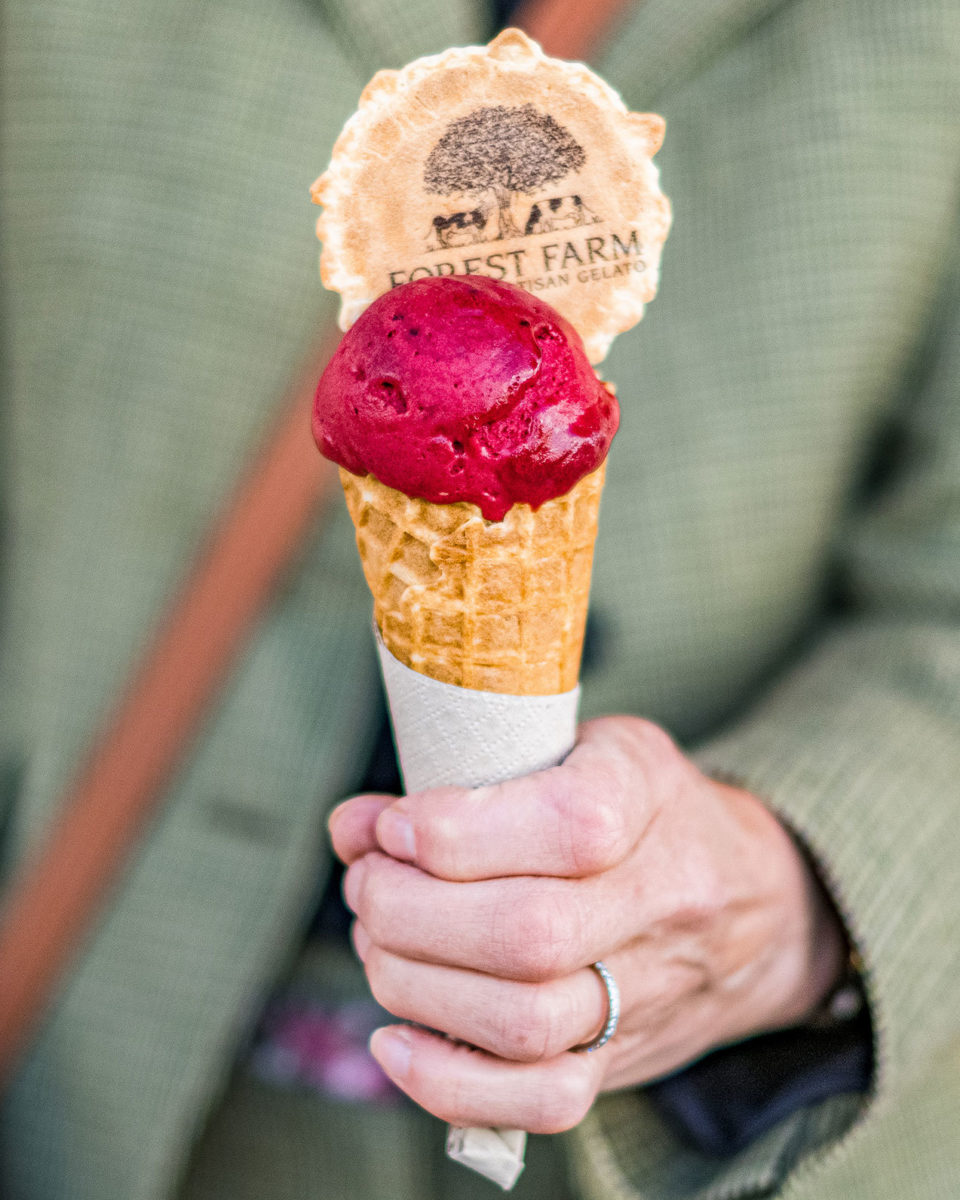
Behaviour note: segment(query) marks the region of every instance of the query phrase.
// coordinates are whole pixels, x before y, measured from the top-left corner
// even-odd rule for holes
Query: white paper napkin
[[[558,764],[569,752],[575,743],[580,689],[552,696],[516,696],[471,690],[438,682],[403,665],[386,649],[377,631],[377,643],[405,787],[410,792],[443,785],[475,787],[494,784]],[[525,1132],[505,1129],[461,1129],[449,1128],[446,1154],[510,1191],[524,1167]]]

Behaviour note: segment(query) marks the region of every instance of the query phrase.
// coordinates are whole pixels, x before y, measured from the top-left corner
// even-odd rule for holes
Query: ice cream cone
[[[576,687],[586,621],[594,543],[605,470],[604,463],[563,496],[544,503],[535,511],[525,504],[514,504],[501,522],[486,521],[477,506],[469,503],[438,504],[410,498],[368,475],[362,479],[341,468],[341,479],[355,529],[364,572],[374,599],[374,616],[384,642],[394,657],[418,673],[465,688],[516,695],[551,695]]]
[[[486,47],[457,48],[375,76],[334,148],[331,164],[310,191],[324,210],[318,222],[323,283],[342,295],[340,326],[348,333],[318,385],[313,426],[319,450],[338,464],[375,613],[380,659],[405,786],[413,792],[436,786],[483,787],[556,766],[575,744],[581,658],[605,457],[619,420],[614,392],[593,373],[616,335],[634,326],[656,291],[661,251],[671,214],[652,161],[665,129],[660,116],[628,112],[621,98],[584,66],[550,59],[519,30],[507,30]],[[450,1129],[447,1154],[509,1190],[523,1168],[525,1133],[503,1129]]]

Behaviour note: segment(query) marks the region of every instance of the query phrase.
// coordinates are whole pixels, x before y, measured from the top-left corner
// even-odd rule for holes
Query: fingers
[[[594,1055],[564,1054],[533,1064],[506,1062],[477,1049],[410,1027],[389,1026],[376,1031],[370,1042],[371,1052],[394,1082],[416,1102],[439,1118],[457,1126],[495,1126],[537,1133],[557,1133],[571,1128],[584,1118],[599,1088],[603,1050]]]
[[[354,924],[353,937],[372,991],[380,1005],[395,1016],[441,1032],[507,1060],[526,1062],[544,1061],[574,1047],[590,1044],[604,1027],[609,1013],[609,997],[597,973],[585,966],[560,979],[537,983],[500,979],[472,971],[405,959],[377,947],[359,922]],[[704,1017],[713,1022],[708,968],[685,948],[669,948],[643,937],[603,959],[619,988],[621,1018],[611,1045],[608,1070],[627,1055],[633,1062],[641,1079],[692,1056],[710,1042],[701,1038]]]
[[[354,943],[364,965],[371,991],[381,1006],[396,1016],[445,1033],[502,1058],[520,1062],[535,1062],[550,1058],[594,1038],[607,1019],[607,995],[596,974],[586,967],[564,978],[539,984],[499,979],[478,972],[405,959],[376,947],[360,924],[354,926]]]
[[[515,875],[536,875],[580,878],[607,870],[622,861],[635,846],[651,818],[654,796],[669,780],[683,759],[664,733],[648,722],[623,717],[595,721],[582,726],[579,743],[561,766],[502,784],[473,790],[444,788],[405,797],[383,809],[376,823],[376,837],[381,848],[394,858],[414,863],[432,875],[449,880],[479,880]]]
[[[396,796],[369,794],[357,796],[346,801],[333,810],[328,819],[328,826],[334,851],[347,866],[369,852],[378,848],[375,831],[377,819],[383,811],[396,801]]]
[[[634,909],[639,907],[635,887],[626,886],[615,871],[590,881],[522,877],[462,883],[442,881],[380,853],[370,853],[351,865],[344,879],[344,899],[377,945],[403,957],[471,969],[505,978],[533,982],[559,978],[607,954],[632,936],[637,926]]]

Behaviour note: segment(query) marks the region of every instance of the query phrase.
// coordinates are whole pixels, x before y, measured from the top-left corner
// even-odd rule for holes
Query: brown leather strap
[[[336,341],[332,334],[322,340],[293,387],[280,424],[216,528],[133,679],[127,693],[98,738],[90,756],[59,808],[60,814],[39,851],[23,864],[9,891],[0,922],[0,1084],[8,1076],[35,1025],[42,1016],[64,970],[92,924],[144,826],[161,801],[165,785],[186,754],[196,731],[286,566],[291,563],[331,489],[336,471],[318,456],[309,434],[309,409],[316,380]],[[610,29],[626,0],[530,0],[515,20],[556,57],[586,58]]]
[[[185,755],[202,718],[286,565],[292,562],[337,476],[334,467],[318,455],[310,435],[309,414],[316,379],[337,342],[328,335],[310,358],[283,409],[282,420],[207,543],[129,687],[59,809],[61,814],[38,853],[25,863],[11,887],[0,923],[0,1080],[4,1079],[63,971],[163,793],[163,787]]]
[[[639,4],[643,0],[527,0],[515,14],[514,23],[527,32],[551,56],[576,60],[586,60],[595,55],[611,36],[618,22],[628,8]]]

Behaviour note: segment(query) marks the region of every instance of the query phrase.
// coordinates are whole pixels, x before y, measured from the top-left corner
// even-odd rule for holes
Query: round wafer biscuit
[[[585,65],[550,59],[521,31],[510,28],[487,45],[453,49],[374,76],[335,145],[330,166],[311,188],[312,200],[324,207],[316,228],[322,242],[321,273],[324,285],[342,295],[340,325],[345,330],[377,295],[406,281],[431,275],[489,275],[539,294],[567,317],[582,336],[590,361],[601,362],[615,336],[637,322],[657,288],[661,248],[670,226],[670,207],[660,190],[652,157],[662,141],[664,123],[658,115],[630,113],[616,93]]]

